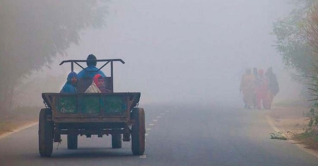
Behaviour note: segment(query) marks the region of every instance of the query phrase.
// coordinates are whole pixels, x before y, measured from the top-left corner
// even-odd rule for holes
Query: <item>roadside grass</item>
[[[310,102],[306,101],[298,100],[287,100],[285,101],[280,101],[273,104],[274,110],[270,114],[271,118],[273,118],[273,121],[278,128],[285,134],[283,136],[282,133],[271,133],[271,139],[288,140],[293,140],[297,144],[301,144],[305,147],[309,149],[318,150],[318,125],[311,119],[315,117],[314,115],[318,115],[316,111],[311,109]]]
[[[318,135],[317,131],[305,131],[305,132],[300,134],[296,134],[293,136],[293,140],[297,141],[297,142],[302,144],[305,145],[306,148],[311,149],[318,150]]]
[[[11,132],[18,128],[29,124],[37,121],[38,119],[38,115],[40,111],[40,107],[18,107],[9,112],[7,112],[1,116],[0,121],[0,135],[5,134],[3,133]]]
[[[318,150],[318,116],[317,109],[312,108],[307,112],[303,113],[303,114],[304,117],[308,117],[308,124],[304,129],[303,128],[304,132],[299,134],[295,134],[293,137],[294,140],[305,145],[305,147],[311,149]]]

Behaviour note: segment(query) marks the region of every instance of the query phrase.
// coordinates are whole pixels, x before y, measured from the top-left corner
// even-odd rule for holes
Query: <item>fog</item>
[[[286,70],[281,57],[274,47],[275,36],[271,34],[273,21],[288,15],[291,10],[288,0],[178,0],[133,0],[121,0],[119,1],[110,1],[106,20],[107,24],[105,28],[99,29],[89,29],[82,31],[81,40],[78,45],[73,45],[67,51],[68,56],[59,56],[51,65],[51,69],[45,68],[39,72],[35,72],[29,79],[38,79],[45,75],[59,79],[64,77],[64,80],[58,80],[59,84],[49,85],[40,90],[47,91],[55,91],[62,87],[70,70],[70,64],[58,66],[62,60],[73,59],[86,59],[87,55],[92,53],[99,59],[121,58],[127,63],[123,65],[119,63],[115,64],[115,82],[114,86],[115,92],[142,92],[141,103],[194,103],[206,105],[217,103],[229,104],[234,103],[243,103],[239,89],[240,79],[246,68],[251,68],[255,67],[265,69],[272,67],[278,78],[281,90],[277,97],[275,102],[298,98],[300,85],[291,81],[289,74],[291,70]],[[54,89],[49,86],[60,86]],[[79,73],[80,68],[74,70]],[[108,70],[104,74],[109,75]],[[42,99],[39,93],[38,98]]]

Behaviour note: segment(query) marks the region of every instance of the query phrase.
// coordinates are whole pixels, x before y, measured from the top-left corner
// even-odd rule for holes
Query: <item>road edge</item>
[[[30,123],[17,128],[18,129],[15,129],[12,131],[1,134],[0,135],[0,139],[1,139],[13,134],[26,129],[36,125],[39,123],[36,121],[33,122],[30,122]]]
[[[299,148],[305,152],[314,156],[317,158],[318,158],[318,151],[316,151],[306,148],[305,147],[303,144],[300,144],[295,141],[291,140],[288,139],[287,141],[295,145]],[[282,130],[278,130],[280,129],[276,127],[273,123],[273,121],[269,115],[266,115],[266,119],[268,123],[271,127],[272,128],[277,132],[279,132]],[[281,133],[283,136],[287,138],[287,136],[283,133]]]

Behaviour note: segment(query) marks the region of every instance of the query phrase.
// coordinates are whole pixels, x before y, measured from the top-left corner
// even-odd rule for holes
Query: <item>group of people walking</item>
[[[279,91],[279,87],[276,75],[273,72],[272,68],[271,67],[265,72],[265,74],[263,69],[261,69],[253,68],[253,74],[251,70],[252,69],[246,69],[245,73],[242,77],[240,86],[240,90],[243,94],[243,100],[246,108],[251,109],[249,108],[266,109],[271,109],[271,105],[274,97]]]

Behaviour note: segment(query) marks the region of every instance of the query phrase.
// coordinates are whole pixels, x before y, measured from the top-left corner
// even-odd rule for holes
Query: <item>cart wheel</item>
[[[41,109],[39,116],[39,128],[38,132],[39,138],[39,152],[42,157],[50,157],[53,151],[53,132],[54,128],[53,127],[54,125],[52,121],[48,121],[48,116],[51,116],[52,114],[51,110],[47,108],[43,109]]]
[[[132,127],[132,134],[131,132],[132,140],[132,153],[135,155],[143,155],[145,150],[145,116],[144,109],[142,108],[134,108],[132,112],[132,118],[135,122]]]
[[[122,135],[120,134],[112,134],[112,148],[122,148]]]
[[[67,145],[68,149],[77,149],[78,147],[78,139],[77,135],[72,134],[68,134],[67,137]]]

